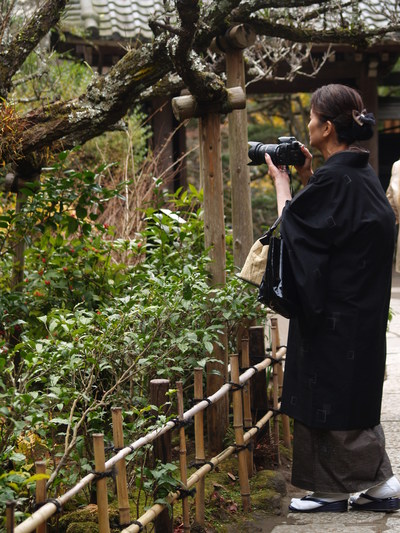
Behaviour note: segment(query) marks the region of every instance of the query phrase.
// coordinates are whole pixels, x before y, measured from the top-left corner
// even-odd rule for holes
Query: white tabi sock
[[[368,489],[365,493],[372,497],[381,499],[392,498],[400,496],[400,483],[395,475],[388,479],[388,480]],[[361,504],[369,503],[370,501],[365,499],[360,496],[356,496],[351,498],[354,503]]]
[[[292,498],[290,506],[295,509],[299,511],[309,511],[321,507],[324,503],[328,503],[346,500],[350,497],[348,493],[329,493],[315,492],[308,495],[310,498],[314,498],[320,500],[320,502],[316,502],[311,500],[299,498]]]

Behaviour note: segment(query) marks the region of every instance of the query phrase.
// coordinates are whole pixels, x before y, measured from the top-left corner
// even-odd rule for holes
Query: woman
[[[265,158],[276,188],[278,211],[282,214],[281,233],[287,248],[298,294],[299,313],[290,322],[281,411],[294,418],[294,436],[292,482],[295,486],[312,491],[311,495],[292,499],[290,510],[301,512],[347,511],[350,493],[365,491],[350,501],[352,508],[358,510],[391,511],[399,508],[400,484],[394,475],[385,448],[384,437],[380,422],[380,413],[386,354],[386,331],[391,285],[391,272],[395,222],[393,213],[378,179],[368,161],[369,153],[353,146],[355,141],[372,137],[374,121],[373,114],[366,114],[361,97],[354,89],[338,84],[332,84],[320,88],[312,95],[309,128],[310,145],[321,152],[326,162],[313,174],[311,167],[312,155],[302,146],[307,162],[297,170],[305,187],[291,199],[289,176],[284,168],[276,168],[267,153]]]
[[[396,220],[396,224],[399,224],[400,216],[400,160],[397,160],[392,167],[390,182],[387,190],[386,195],[391,206],[394,212]],[[396,255],[395,268],[396,272],[400,273],[400,231],[398,231],[397,242]]]

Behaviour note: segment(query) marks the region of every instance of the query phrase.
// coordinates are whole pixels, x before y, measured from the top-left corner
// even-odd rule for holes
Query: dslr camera
[[[294,137],[278,137],[278,144],[264,144],[260,142],[249,142],[250,147],[248,153],[248,155],[251,161],[248,165],[253,166],[265,163],[265,155],[267,152],[270,156],[274,165],[279,166],[295,165],[302,166],[305,162],[305,157],[300,147],[301,143]]]

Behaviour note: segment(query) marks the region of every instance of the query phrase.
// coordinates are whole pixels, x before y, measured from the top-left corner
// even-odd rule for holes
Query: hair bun
[[[373,127],[376,122],[373,113],[366,113],[366,110],[361,111],[353,110],[352,113],[353,119],[352,130],[355,140],[367,140],[372,137],[374,132]]]

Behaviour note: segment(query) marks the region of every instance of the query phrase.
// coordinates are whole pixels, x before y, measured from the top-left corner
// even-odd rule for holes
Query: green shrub
[[[49,171],[41,184],[26,186],[26,201],[21,211],[5,210],[0,219],[1,239],[0,271],[2,324],[0,350],[0,392],[1,404],[0,435],[1,472],[5,473],[15,467],[15,453],[24,453],[26,465],[31,465],[45,454],[56,466],[48,485],[58,491],[74,483],[92,468],[91,433],[102,431],[110,439],[110,407],[117,404],[125,410],[127,439],[134,440],[152,423],[151,417],[143,421],[142,409],[148,406],[148,383],[155,376],[184,381],[184,386],[190,386],[194,368],[212,359],[213,344],[219,342],[221,330],[227,328],[231,342],[230,349],[235,350],[235,331],[243,317],[256,319],[265,313],[255,302],[255,293],[234,276],[232,257],[228,253],[227,282],[223,288],[210,287],[208,270],[209,256],[204,247],[204,233],[200,193],[193,188],[164,198],[164,207],[143,210],[147,228],[133,239],[114,239],[112,229],[96,222],[96,213],[101,211],[106,201],[119,193],[98,186],[98,176],[104,170],[77,172],[68,168],[66,155]],[[12,248],[22,237],[26,243],[25,270],[22,283],[12,287],[9,281],[12,268]],[[8,474],[0,478],[0,485],[17,495],[16,487],[9,483]]]

